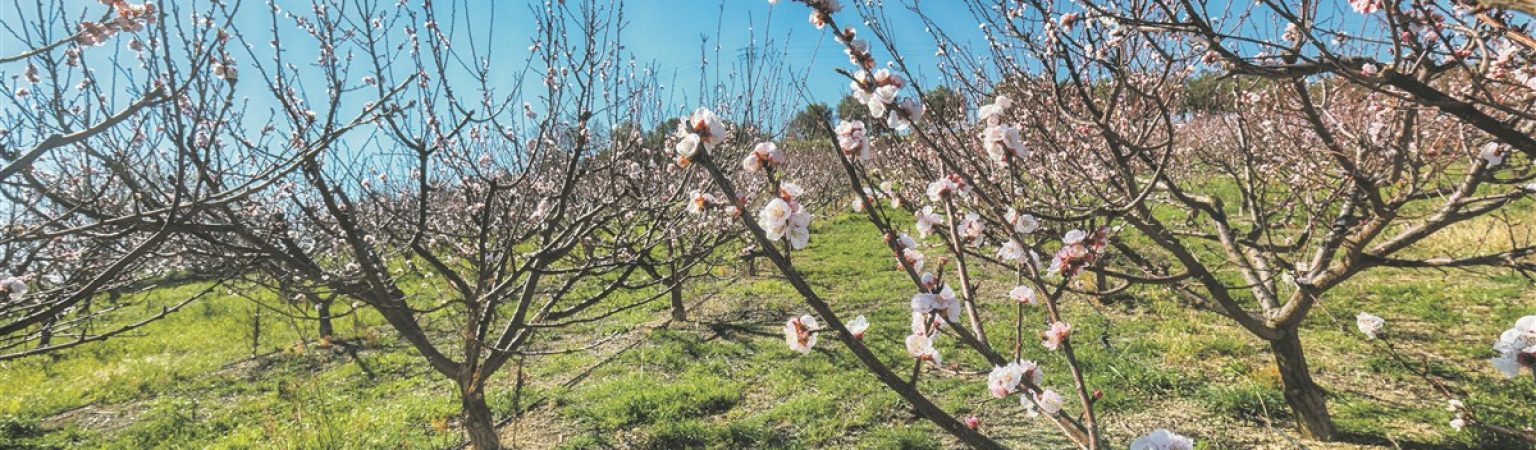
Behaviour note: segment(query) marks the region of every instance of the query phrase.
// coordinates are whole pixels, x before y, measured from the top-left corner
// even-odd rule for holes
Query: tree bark
[[[686,309],[683,298],[681,278],[674,272],[671,278],[670,296],[672,311],[672,316],[675,321],[682,322],[687,321]]]
[[[1327,409],[1325,393],[1312,379],[1304,351],[1299,340],[1297,329],[1284,330],[1281,338],[1270,341],[1279,374],[1282,382],[1284,398],[1296,418],[1298,430],[1303,437],[1321,441],[1330,441],[1334,439],[1334,427]]]
[[[42,327],[37,347],[40,349],[50,347],[53,334],[53,327],[56,321],[56,318],[50,318],[42,324]]]
[[[483,386],[473,385],[465,385],[461,383],[460,389],[461,394],[462,419],[466,433],[473,448],[479,450],[501,450],[501,446],[495,425],[493,416],[484,398]]]
[[[334,300],[320,300],[316,305],[319,327],[319,338],[323,341],[327,342],[331,341],[334,333],[333,320],[331,312],[331,307]]]

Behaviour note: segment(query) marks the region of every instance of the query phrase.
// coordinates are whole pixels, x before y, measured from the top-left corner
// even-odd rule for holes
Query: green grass
[[[251,358],[250,303],[229,294],[209,298],[133,335],[47,357],[0,363],[0,448],[450,448],[460,443],[452,385],[434,373],[373,315],[338,321],[339,334],[363,345],[356,355],[294,344],[314,333],[273,319],[264,325],[259,357]],[[514,396],[517,366],[497,374],[489,391],[493,409],[503,417],[527,409],[505,432],[509,442],[533,448],[830,448],[923,449],[956,445],[885,388],[829,336],[803,357],[787,349],[779,334],[784,318],[809,312],[791,288],[760,260],[761,277],[703,284],[691,288],[693,322],[661,326],[666,307],[661,301],[576,330],[550,345],[577,349],[601,337],[620,336],[590,350],[529,357],[521,369],[527,390]],[[1474,431],[1451,432],[1443,402],[1422,385],[1413,371],[1387,358],[1354,331],[1353,313],[1364,310],[1383,316],[1412,359],[1427,357],[1433,371],[1466,392],[1467,402],[1508,427],[1536,424],[1536,388],[1530,379],[1506,381],[1487,365],[1492,339],[1521,315],[1536,313],[1536,290],[1523,277],[1495,274],[1383,271],[1365,275],[1331,292],[1304,325],[1303,340],[1320,383],[1332,393],[1332,413],[1349,443],[1373,446],[1474,448],[1512,444]],[[1188,309],[1163,293],[1148,289],[1108,305],[1066,304],[1090,386],[1105,393],[1098,405],[1111,439],[1121,445],[1150,428],[1169,427],[1199,439],[1202,448],[1238,448],[1286,443],[1267,428],[1287,429],[1287,416],[1267,346],[1224,319]],[[867,315],[873,324],[866,341],[881,359],[904,372],[911,367],[902,343],[909,317],[910,281],[897,271],[869,225],[852,215],[817,219],[811,248],[794,256],[799,267],[842,316]],[[923,373],[922,390],[955,415],[981,417],[984,431],[1019,447],[1060,448],[1063,443],[1050,426],[1025,416],[1015,399],[995,400],[985,394],[984,375]],[[1012,306],[1003,299],[1003,286],[985,285],[980,295],[993,342],[1012,342]],[[1065,392],[1072,385],[1060,355],[1044,351],[1027,325],[1023,357],[1043,363],[1049,385]],[[961,370],[984,370],[981,359],[943,338],[939,350]],[[149,307],[176,299],[177,292],[153,291]]]

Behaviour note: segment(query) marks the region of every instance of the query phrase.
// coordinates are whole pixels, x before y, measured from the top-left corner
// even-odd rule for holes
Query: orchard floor
[[[1296,440],[1265,345],[1212,314],[1193,311],[1155,292],[1136,292],[1103,306],[1074,301],[1066,307],[1092,387],[1104,390],[1100,416],[1117,448],[1152,428],[1168,428],[1197,439],[1200,448],[1525,448],[1477,431],[1453,432],[1443,398],[1354,330],[1354,314],[1362,309],[1384,317],[1403,352],[1464,393],[1466,402],[1503,426],[1536,426],[1536,381],[1505,379],[1488,365],[1493,340],[1518,317],[1536,313],[1536,288],[1529,279],[1497,273],[1387,271],[1371,274],[1332,292],[1306,323],[1303,336],[1318,382],[1330,391],[1330,407],[1343,439],[1335,444]],[[253,355],[249,302],[227,295],[199,303],[134,335],[48,357],[0,363],[0,448],[457,448],[460,442],[453,391],[377,319],[367,315],[339,322],[348,345],[299,344],[312,327],[265,315],[261,339]],[[690,321],[673,322],[660,302],[568,334],[546,335],[542,348],[566,352],[528,357],[493,380],[492,407],[506,419],[503,439],[519,448],[948,448],[958,444],[915,416],[831,338],[804,357],[787,349],[780,333],[785,318],[808,311],[766,264],[762,276],[742,279],[729,270],[690,289]],[[847,216],[818,221],[810,250],[795,257],[816,288],[845,316],[864,314],[874,323],[865,340],[884,358],[900,367],[909,364],[903,348],[911,289],[863,222]],[[995,400],[985,393],[985,376],[929,372],[923,373],[922,389],[950,412],[981,417],[983,431],[1016,448],[1068,448],[1052,427],[1026,416],[1016,400]],[[1011,342],[1012,316],[1000,285],[984,285],[984,313],[1010,325],[989,329],[993,342]],[[1070,387],[1060,356],[1026,344],[1024,357],[1042,362],[1048,386]],[[946,361],[968,371],[982,370],[981,361],[945,339],[939,344]]]

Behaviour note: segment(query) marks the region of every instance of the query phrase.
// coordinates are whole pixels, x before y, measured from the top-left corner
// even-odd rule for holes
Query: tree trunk
[[[333,302],[332,300],[323,300],[316,303],[316,307],[319,325],[319,338],[326,343],[331,341],[334,333],[334,329],[332,321],[331,307]]]
[[[261,329],[261,312],[258,310],[253,313],[252,318],[252,328],[251,353],[253,357],[259,354]]]
[[[683,298],[681,278],[674,273],[671,279],[670,296],[672,311],[672,316],[675,321],[682,322],[687,321],[686,311]]]
[[[473,448],[479,450],[501,450],[501,446],[492,414],[485,400],[483,392],[483,386],[465,386],[461,384],[461,401],[463,425]]]
[[[53,334],[53,327],[57,319],[54,317],[43,322],[37,347],[40,349],[50,347]]]
[[[1297,330],[1293,329],[1285,332],[1282,338],[1270,342],[1283,386],[1285,400],[1295,416],[1299,432],[1304,437],[1321,441],[1330,441],[1334,439],[1334,428],[1328,411],[1324,392],[1312,379],[1304,351],[1299,340]]]

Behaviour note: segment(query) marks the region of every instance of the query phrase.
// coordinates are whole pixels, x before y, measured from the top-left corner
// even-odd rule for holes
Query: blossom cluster
[[[673,148],[672,156],[680,167],[689,167],[701,144],[706,151],[723,142],[726,136],[725,126],[715,113],[706,108],[700,107],[687,120],[679,121],[678,128],[674,135],[677,141]]]
[[[1004,398],[1017,391],[1020,384],[1026,382],[1030,385],[1037,386],[1043,382],[1043,374],[1037,363],[1030,361],[1014,361],[1005,366],[995,366],[988,378],[988,390],[994,398]]]
[[[893,238],[896,246],[900,253],[900,259],[896,267],[900,270],[904,270],[904,266],[910,266],[913,271],[922,271],[925,264],[925,255],[919,250],[916,240],[906,233],[902,233]]]
[[[1030,154],[1017,128],[1002,122],[1002,114],[1011,106],[1012,102],[1008,97],[1000,95],[995,98],[993,103],[978,108],[978,118],[986,123],[986,127],[980,136],[985,151],[992,160],[1001,165],[1005,165],[1014,159],[1026,158]]]
[[[931,313],[937,312],[942,313],[945,319],[951,323],[959,321],[962,310],[962,304],[950,287],[946,285],[936,293],[919,293],[914,295],[911,300],[911,307],[914,317],[914,333],[925,333],[924,327],[917,326],[923,324],[926,316]]]
[[[761,171],[765,168],[776,168],[783,165],[787,162],[787,158],[783,152],[772,142],[764,142],[756,145],[752,151],[742,160],[742,165],[745,170],[753,173]]]
[[[872,152],[867,137],[865,124],[861,121],[841,121],[835,130],[839,147],[845,155],[867,161],[872,158]]]
[[[1090,235],[1082,230],[1071,230],[1062,237],[1063,247],[1056,253],[1048,270],[1051,273],[1060,273],[1068,277],[1075,276],[1085,267],[1092,264],[1102,253],[1108,242],[1108,228],[1102,228]]]
[[[922,103],[910,97],[898,97],[901,89],[905,86],[905,81],[898,75],[894,74],[888,69],[880,69],[872,74],[866,70],[856,72],[850,84],[852,98],[867,107],[872,118],[885,118],[888,126],[893,129],[902,130],[909,128],[912,123],[920,121],[925,113],[925,109]],[[863,41],[855,39],[854,44],[862,46],[868,46]],[[867,48],[863,53],[867,55]]]
[[[793,249],[802,249],[808,245],[809,235],[809,225],[813,215],[796,199],[803,195],[803,189],[793,183],[785,182],[780,185],[779,196],[768,203],[759,213],[758,224],[764,231],[768,239],[772,241],[787,239]]]
[[[946,196],[955,195],[968,195],[971,190],[970,186],[964,178],[956,174],[950,174],[939,179],[929,184],[926,192],[929,199],[935,202],[941,202]]]
[[[93,46],[105,43],[110,37],[118,32],[134,32],[141,31],[145,25],[154,24],[156,20],[157,8],[153,1],[135,5],[122,0],[102,0],[102,3],[112,7],[114,11],[112,19],[106,22],[83,21],[79,26],[80,30],[75,37],[76,42],[83,46]]]

